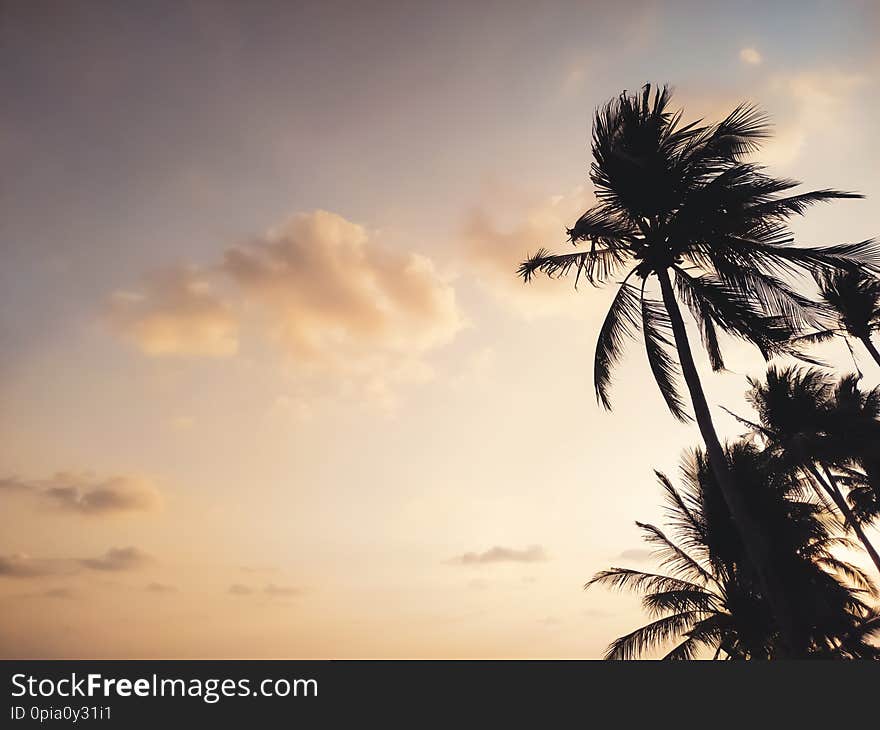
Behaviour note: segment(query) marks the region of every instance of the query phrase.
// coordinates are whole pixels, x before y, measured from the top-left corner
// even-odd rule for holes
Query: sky
[[[592,388],[592,349],[612,292],[564,281],[519,282],[515,266],[539,247],[562,248],[566,229],[591,202],[588,145],[592,112],[616,93],[650,82],[671,84],[687,118],[720,119],[740,101],[756,101],[772,115],[776,132],[758,158],[776,173],[817,186],[861,191],[869,197],[814,210],[794,227],[803,244],[837,243],[875,236],[880,157],[874,137],[879,104],[869,85],[880,69],[876,38],[880,16],[870,2],[447,2],[59,2],[0,0],[0,290],[0,655],[7,657],[438,658],[599,657],[607,643],[643,618],[634,598],[581,587],[595,571],[611,566],[651,567],[634,522],[662,519],[655,467],[674,474],[682,451],[697,444],[698,433],[669,416],[636,342],[615,374],[613,413],[599,409]],[[704,382],[721,434],[732,438],[742,431],[718,406],[744,411],[745,376],[763,371],[758,354],[730,342],[729,373],[711,374],[700,352]],[[822,349],[841,369],[853,369],[844,344]],[[863,357],[859,364],[872,385],[880,380],[880,369]]]

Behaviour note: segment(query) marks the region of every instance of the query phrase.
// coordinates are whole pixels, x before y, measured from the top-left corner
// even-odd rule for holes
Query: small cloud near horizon
[[[0,479],[0,495],[11,497],[20,496],[36,500],[42,505],[59,511],[90,516],[108,516],[117,514],[155,511],[161,508],[163,499],[160,492],[151,480],[139,475],[119,475],[101,478],[88,473],[58,472],[51,477],[41,480],[24,480],[13,477]]]
[[[70,558],[33,558],[25,554],[14,554],[0,557],[0,576],[22,579],[34,579],[51,576],[76,574],[82,568],[98,571],[119,572],[137,569],[152,562],[152,557],[133,546],[121,548],[111,548],[99,557],[74,559]]]
[[[641,562],[646,562],[650,560],[653,554],[652,550],[644,548],[636,548],[632,549],[627,549],[618,554],[619,559]]]
[[[176,586],[155,582],[151,582],[144,588],[148,592],[159,594],[176,593],[178,590]]]
[[[549,559],[542,545],[532,545],[522,549],[518,549],[501,546],[495,546],[481,553],[467,552],[454,558],[450,562],[461,565],[473,565],[499,563],[526,563],[543,562]]]
[[[114,572],[131,570],[139,568],[152,561],[151,557],[137,548],[132,546],[120,548],[110,548],[102,557],[82,559],[78,561],[83,566],[93,570]]]
[[[23,579],[34,578],[63,574],[72,572],[63,560],[56,560],[32,558],[25,554],[13,554],[6,556],[0,556],[0,576]]]
[[[288,597],[294,597],[302,595],[303,591],[301,588],[292,586],[280,586],[269,583],[264,589],[264,593],[272,597],[277,597],[281,598]]]

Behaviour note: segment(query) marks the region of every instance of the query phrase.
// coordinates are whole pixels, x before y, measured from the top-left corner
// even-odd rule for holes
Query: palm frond
[[[839,199],[861,199],[865,197],[860,193],[840,191],[829,189],[821,189],[766,201],[749,207],[748,212],[756,217],[786,218],[793,214],[804,215],[809,208],[816,203],[827,202]]]
[[[653,525],[636,521],[636,523],[642,530],[644,534],[644,540],[650,544],[658,546],[658,551],[661,557],[661,567],[668,567],[676,577],[687,576],[691,581],[698,580],[706,584],[714,583],[715,579],[710,572],[691,556],[667,537],[660,529]]]
[[[660,647],[677,636],[685,635],[699,617],[698,612],[686,611],[658,619],[614,640],[607,650],[604,659],[613,660],[628,660],[636,658],[646,652]]]
[[[651,591],[682,590],[702,590],[702,586],[679,578],[623,568],[612,568],[596,573],[584,586],[585,591],[594,585],[604,585],[614,590]]]
[[[624,280],[617,293],[602,325],[597,342],[594,360],[594,385],[598,401],[604,408],[611,410],[609,391],[611,380],[611,370],[621,357],[623,344],[626,339],[635,337],[639,322],[640,311],[639,290]]]
[[[791,350],[790,340],[796,330],[795,325],[782,315],[769,316],[765,314],[760,303],[752,293],[733,287],[710,275],[692,276],[679,267],[674,267],[678,292],[698,321],[703,332],[702,320],[709,320],[724,331],[754,344],[767,360],[774,354]]]
[[[788,271],[807,270],[841,271],[849,269],[854,265],[859,265],[875,274],[880,272],[880,244],[874,238],[856,242],[828,246],[800,247],[778,243],[768,243],[760,240],[731,237],[727,242],[739,246],[740,250],[750,248],[753,256],[762,256],[767,263],[787,268]]]
[[[693,611],[708,612],[717,609],[717,602],[715,597],[712,593],[705,591],[683,590],[673,590],[648,593],[643,597],[642,604],[650,616],[656,617],[673,612]]]
[[[519,266],[517,273],[526,283],[530,282],[535,273],[540,271],[552,278],[564,277],[574,269],[577,275],[575,286],[582,275],[594,286],[604,282],[615,273],[627,262],[628,256],[624,250],[612,248],[599,248],[594,245],[588,250],[562,254],[552,254],[541,248]]]
[[[681,376],[680,367],[677,360],[670,354],[668,348],[672,347],[671,336],[671,323],[667,312],[663,304],[645,297],[643,284],[641,295],[642,324],[647,358],[656,382],[671,413],[679,420],[686,423],[692,420],[686,409],[685,401],[680,394],[678,386]]]

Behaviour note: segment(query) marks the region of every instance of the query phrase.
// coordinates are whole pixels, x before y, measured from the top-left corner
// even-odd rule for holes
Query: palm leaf
[[[671,334],[671,323],[667,312],[663,304],[645,297],[643,284],[641,295],[642,325],[647,358],[657,384],[669,409],[676,418],[683,422],[690,422],[693,418],[686,412],[686,404],[679,391],[677,383],[681,376],[680,367],[676,359],[670,355],[668,348],[673,347],[668,334]]]
[[[618,290],[601,328],[597,342],[594,361],[594,386],[598,400],[605,409],[612,410],[608,392],[611,381],[611,369],[621,359],[623,342],[628,338],[634,338],[639,322],[640,311],[639,300],[639,291],[625,280]]]
[[[606,651],[605,658],[609,660],[628,660],[636,658],[647,651],[657,648],[675,637],[686,633],[698,618],[698,612],[687,611],[658,619],[614,640]]]
[[[584,586],[585,591],[594,585],[605,585],[614,590],[650,591],[681,590],[703,590],[700,585],[674,577],[623,568],[612,568],[596,573]]]

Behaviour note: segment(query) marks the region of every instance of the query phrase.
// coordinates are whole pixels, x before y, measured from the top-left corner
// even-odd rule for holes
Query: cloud
[[[745,47],[740,50],[739,57],[742,62],[749,65],[758,65],[762,63],[763,59],[761,54],[755,48],[749,47]]]
[[[366,229],[330,212],[320,210],[306,214],[299,214],[256,241],[227,250],[221,268],[249,299],[262,305],[269,316],[267,324],[273,335],[297,361],[343,369],[349,356],[386,352],[425,351],[450,341],[463,324],[452,287],[441,278],[431,260],[417,254],[384,247]]]
[[[129,546],[124,548],[111,548],[100,557],[75,559],[59,558],[51,559],[35,558],[22,554],[15,554],[7,556],[0,556],[0,576],[27,579],[61,575],[71,575],[77,573],[82,568],[99,571],[126,571],[139,568],[152,562],[152,558],[137,548]]]
[[[462,565],[474,565],[509,562],[522,563],[542,562],[549,559],[543,547],[539,545],[532,545],[520,550],[496,545],[483,553],[468,552],[454,558],[451,562]]]
[[[777,100],[781,113],[777,118],[775,134],[762,148],[760,159],[763,163],[775,165],[787,165],[799,158],[811,139],[826,139],[829,129],[836,129],[836,139],[847,139],[845,132],[856,117],[853,113],[853,101],[857,92],[867,83],[867,77],[861,73],[847,73],[828,69],[803,71],[795,74],[774,76],[768,83],[765,97]]]
[[[44,505],[61,511],[93,516],[103,516],[135,512],[148,512],[160,509],[162,502],[161,494],[151,480],[137,475],[123,475],[99,478],[91,474],[59,472],[48,479],[27,481],[14,478],[0,479],[0,495],[29,497]]]
[[[38,559],[22,554],[14,554],[7,556],[0,556],[0,576],[15,578],[38,578],[72,572],[64,561],[56,560]]]
[[[572,246],[567,242],[566,231],[591,204],[591,197],[580,187],[564,195],[548,196],[535,200],[519,201],[516,193],[500,191],[491,206],[487,204],[474,207],[467,215],[462,230],[461,253],[481,286],[506,306],[511,306],[527,319],[556,314],[573,314],[582,309],[575,306],[573,287],[574,277],[569,282],[552,280],[539,275],[526,285],[516,273],[520,263],[541,247],[560,252]]]
[[[176,586],[156,582],[151,582],[145,587],[145,591],[153,593],[160,594],[176,593],[178,590]]]
[[[584,616],[590,618],[606,618],[612,615],[609,611],[601,609],[590,608],[592,609],[586,609],[582,612]]]
[[[293,597],[302,595],[303,592],[301,588],[289,586],[280,586],[273,584],[268,584],[264,589],[264,593],[272,597]]]
[[[237,353],[240,332],[247,328],[274,344],[298,373],[357,380],[363,388],[383,398],[394,382],[425,380],[431,373],[422,360],[425,354],[452,341],[467,323],[457,303],[455,288],[427,256],[385,245],[375,233],[332,212],[318,210],[297,214],[264,234],[225,250],[220,260],[206,267],[171,270],[148,282],[143,291],[116,293],[110,304],[110,320],[118,334],[147,354],[155,357],[181,355],[228,356]]]
[[[653,551],[649,549],[637,549],[627,549],[621,552],[617,557],[621,559],[638,562],[646,562],[652,559]]]
[[[208,275],[191,268],[185,267],[161,272],[149,278],[140,291],[118,291],[112,296],[108,309],[108,317],[114,331],[145,354],[152,356],[191,356],[224,357],[235,354],[238,349],[238,320],[230,305],[215,293]]]
[[[137,569],[151,562],[152,558],[133,546],[121,548],[110,548],[102,557],[82,559],[78,563],[89,569],[101,571],[127,571]]]
[[[70,588],[66,587],[57,587],[35,592],[24,593],[17,596],[23,599],[43,599],[47,598],[57,600],[71,600],[77,598],[79,594]]]
[[[60,588],[54,588],[46,591],[41,595],[44,597],[69,600],[76,597],[76,593],[69,588],[62,587]]]
[[[304,593],[303,589],[293,586],[286,586],[269,583],[263,588],[262,593],[272,598],[290,598],[300,596]],[[232,584],[227,591],[231,594],[238,596],[243,596],[254,595],[258,591],[250,586],[242,584]]]

